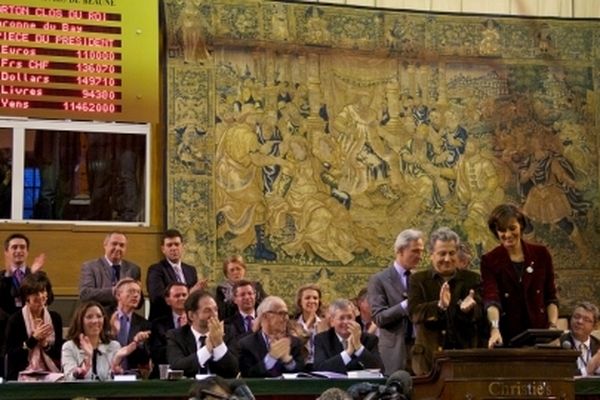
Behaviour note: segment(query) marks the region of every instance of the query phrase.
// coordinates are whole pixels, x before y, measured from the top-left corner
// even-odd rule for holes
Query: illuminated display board
[[[0,0],[0,116],[4,116],[138,122],[158,122],[158,0]]]

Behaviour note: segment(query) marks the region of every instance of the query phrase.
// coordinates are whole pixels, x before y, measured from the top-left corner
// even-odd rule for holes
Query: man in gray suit
[[[116,307],[116,300],[113,294],[113,288],[120,279],[128,277],[137,281],[141,281],[141,272],[139,266],[124,259],[127,247],[127,238],[123,232],[111,232],[104,238],[104,256],[97,259],[91,260],[84,262],[81,268],[80,281],[79,285],[81,301],[94,300],[101,303],[110,316]],[[143,297],[139,302],[143,304]]]
[[[414,341],[414,336],[408,310],[408,286],[411,270],[415,269],[421,262],[424,250],[424,242],[422,232],[412,229],[402,231],[397,237],[394,246],[396,256],[394,262],[387,268],[372,277],[368,285],[368,300],[371,306],[374,321],[380,329],[379,342],[379,350],[384,366],[384,372],[389,375],[398,370],[411,370],[409,361],[410,347]]]

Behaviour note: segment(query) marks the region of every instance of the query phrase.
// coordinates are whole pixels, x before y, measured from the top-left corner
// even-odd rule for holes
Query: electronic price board
[[[159,113],[158,102],[158,0],[0,0],[0,116],[136,122],[157,122]]]

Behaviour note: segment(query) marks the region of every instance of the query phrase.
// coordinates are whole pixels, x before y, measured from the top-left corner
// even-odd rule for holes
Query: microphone
[[[352,385],[346,390],[347,392],[353,400],[361,400],[365,398],[368,394],[375,393],[379,393],[380,385],[378,385],[366,382],[357,383]]]
[[[406,400],[410,400],[412,395],[413,389],[413,383],[412,379],[410,375],[407,371],[402,370],[398,370],[389,376],[386,382],[386,386],[390,388],[394,388],[396,392],[403,396]]]
[[[561,347],[564,349],[574,349],[574,344],[570,342],[572,341],[566,340],[565,340],[561,343]]]
[[[246,383],[240,380],[235,380],[230,383],[230,387],[232,394],[231,398],[239,400],[255,400],[255,398],[249,387],[248,387]]]

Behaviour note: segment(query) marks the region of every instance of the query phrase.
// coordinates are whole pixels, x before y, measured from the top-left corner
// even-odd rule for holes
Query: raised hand
[[[451,294],[450,287],[448,283],[449,282],[444,282],[440,289],[439,296],[438,306],[444,310],[448,308],[450,304],[451,298]]]
[[[473,289],[471,289],[466,297],[461,301],[460,306],[461,311],[466,313],[470,311],[475,307],[476,303],[476,301],[474,297],[475,293]]]

